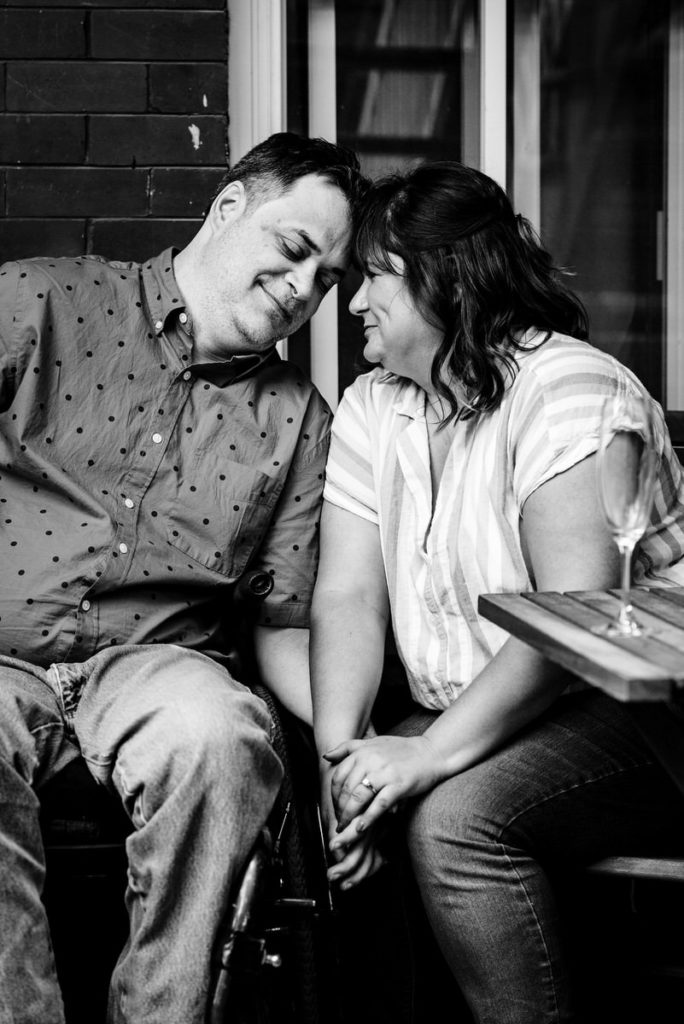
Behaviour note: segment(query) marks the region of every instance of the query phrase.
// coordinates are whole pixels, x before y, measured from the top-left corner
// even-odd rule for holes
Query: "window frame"
[[[230,24],[229,35],[230,158],[233,163],[258,141],[287,127],[287,0],[228,0]],[[662,387],[666,406],[674,410],[673,419],[684,418],[684,380],[684,291],[680,286],[684,278],[684,4],[674,2],[671,9],[666,115],[668,154],[662,252],[665,265],[664,318],[665,380]],[[480,40],[480,168],[508,190],[507,57],[509,0],[479,0]],[[307,0],[309,106],[308,132],[333,141],[337,139],[336,95],[335,0]],[[339,399],[337,293],[335,288],[325,299],[310,324],[312,379],[334,410]],[[538,227],[540,202],[538,176],[520,173],[522,157],[517,155],[510,166],[515,204]],[[538,49],[538,0],[518,0],[531,34],[527,40],[516,40],[513,60],[517,60],[518,43],[525,42],[527,58]],[[279,342],[279,350],[286,356],[287,342]],[[513,131],[517,121],[513,110]]]

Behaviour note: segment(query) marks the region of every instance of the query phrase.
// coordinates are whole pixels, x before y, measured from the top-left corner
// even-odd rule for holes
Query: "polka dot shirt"
[[[0,651],[37,664],[83,660],[109,644],[171,642],[220,655],[229,642],[230,622],[225,619],[229,588],[246,567],[261,567],[272,575],[275,586],[259,612],[262,624],[306,627],[317,559],[317,531],[331,414],[318,394],[296,368],[272,353],[208,365],[194,363],[189,320],[173,275],[173,249],[144,264],[106,262],[98,257],[29,260],[0,266],[0,542],[3,554],[3,588],[0,598]]]

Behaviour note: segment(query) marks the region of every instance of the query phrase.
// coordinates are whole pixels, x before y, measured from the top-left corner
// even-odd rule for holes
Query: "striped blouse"
[[[434,515],[424,391],[412,382],[378,368],[358,378],[346,391],[335,417],[324,495],[328,501],[379,526],[395,638],[415,700],[429,708],[444,709],[474,679],[506,640],[508,633],[477,615],[478,595],[488,592],[517,592],[534,589],[522,554],[519,525],[526,500],[539,486],[598,450],[601,402],[608,393],[645,390],[633,374],[613,358],[586,343],[555,334],[539,347],[540,335],[530,331],[517,358],[518,372],[496,411],[458,423],[443,470]],[[684,536],[684,478],[657,405],[661,459],[652,521],[640,543],[635,568],[635,583],[646,585],[684,585]]]

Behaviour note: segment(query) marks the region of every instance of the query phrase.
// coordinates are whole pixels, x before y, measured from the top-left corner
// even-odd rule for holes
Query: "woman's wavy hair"
[[[514,355],[523,332],[533,327],[544,333],[542,344],[553,330],[585,340],[588,330],[587,315],[581,302],[561,280],[561,275],[525,217],[515,215],[505,192],[486,174],[456,162],[425,163],[407,172],[376,180],[364,198],[355,245],[355,261],[361,269],[374,268],[397,273],[391,256],[400,256],[404,263],[404,280],[420,314],[444,334],[431,369],[431,382],[450,410],[444,422],[496,409],[516,371]],[[460,407],[447,381],[456,379],[467,397]]]

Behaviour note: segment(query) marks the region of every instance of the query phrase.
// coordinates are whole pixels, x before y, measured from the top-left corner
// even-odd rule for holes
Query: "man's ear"
[[[215,228],[220,229],[238,219],[244,213],[247,206],[247,196],[243,183],[239,181],[233,181],[226,185],[214,200],[210,209],[209,218]]]

